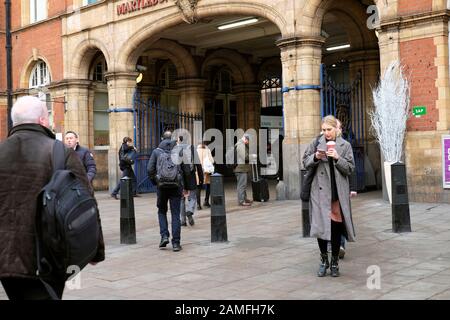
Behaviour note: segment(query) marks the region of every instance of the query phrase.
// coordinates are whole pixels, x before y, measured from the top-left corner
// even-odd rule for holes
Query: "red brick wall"
[[[3,141],[7,136],[8,131],[7,116],[7,106],[5,105],[0,105],[0,141]]]
[[[411,117],[407,125],[409,131],[421,131],[436,130],[436,124],[439,119],[439,115],[436,106],[436,102],[438,99],[438,90],[435,83],[438,75],[438,71],[434,61],[437,55],[437,49],[432,38],[421,39],[403,42],[400,45],[400,52],[401,60],[405,67],[406,74],[409,75],[411,87],[411,108],[415,106],[427,106],[427,114],[419,118]]]
[[[12,42],[13,50],[13,85],[14,89],[21,88],[19,83],[21,74],[27,66],[26,64],[32,56],[32,49],[35,48],[38,50],[38,55],[44,57],[47,61],[51,70],[52,82],[61,80],[63,76],[63,70],[61,30],[61,21],[57,19],[28,28],[22,31],[13,33],[13,38]]]
[[[399,0],[398,3],[398,15],[402,16],[403,15],[407,15],[420,13],[432,11],[432,4],[433,0]]]

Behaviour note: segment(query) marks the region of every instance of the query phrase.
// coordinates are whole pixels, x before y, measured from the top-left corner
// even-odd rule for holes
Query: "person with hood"
[[[137,182],[135,174],[132,166],[134,162],[133,157],[128,156],[136,152],[136,148],[133,145],[133,140],[129,137],[124,137],[123,142],[119,150],[119,167],[122,172],[122,177],[128,177],[132,179],[131,184],[132,182],[132,193],[133,197],[140,197],[137,193]],[[120,188],[121,181],[119,181],[117,185],[111,194],[111,197],[118,200],[118,195]]]
[[[148,175],[151,182],[157,186],[157,203],[161,240],[159,246],[160,249],[165,248],[169,242],[170,234],[168,228],[167,212],[169,201],[171,212],[172,247],[175,252],[182,250],[181,241],[180,202],[182,197],[188,197],[190,193],[196,189],[195,176],[193,173],[193,162],[187,164],[184,160],[183,149],[179,148],[175,148],[177,142],[172,139],[172,131],[166,131],[163,135],[163,139],[159,145],[152,153],[147,168]]]

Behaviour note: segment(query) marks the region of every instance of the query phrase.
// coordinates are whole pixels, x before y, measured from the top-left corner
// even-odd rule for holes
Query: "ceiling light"
[[[227,24],[221,25],[217,27],[219,30],[223,30],[233,28],[258,22],[258,19],[256,18],[251,18],[249,19],[232,22]]]
[[[342,49],[350,48],[350,44],[344,44],[346,45],[342,45],[330,47],[326,48],[327,51],[334,51]]]
[[[333,64],[332,67],[335,68],[336,66],[336,64]]]

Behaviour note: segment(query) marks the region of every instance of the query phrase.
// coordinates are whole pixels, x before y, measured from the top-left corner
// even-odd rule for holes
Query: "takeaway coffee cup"
[[[327,151],[329,151],[333,149],[335,149],[335,145],[336,145],[335,141],[329,141],[326,143],[327,147]]]

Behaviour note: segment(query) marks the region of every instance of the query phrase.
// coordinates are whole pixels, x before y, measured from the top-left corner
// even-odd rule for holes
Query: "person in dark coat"
[[[182,250],[181,241],[180,206],[181,197],[188,197],[191,192],[195,192],[196,187],[195,174],[193,174],[193,162],[187,163],[181,160],[184,156],[181,152],[181,148],[175,148],[177,142],[172,139],[172,131],[166,131],[163,135],[163,139],[157,148],[152,153],[147,168],[148,175],[151,182],[157,186],[157,198],[158,216],[160,228],[161,241],[158,248],[165,248],[169,242],[170,233],[169,233],[167,220],[168,202],[170,203],[172,230],[172,243],[173,251],[178,251]],[[175,164],[178,166],[178,174],[179,182],[177,186],[171,187],[158,186],[158,178],[157,165],[159,157],[165,152],[171,153],[172,157],[179,162]]]
[[[137,190],[137,182],[135,174],[132,166],[134,162],[126,155],[133,152],[136,152],[136,149],[133,145],[133,140],[129,137],[124,137],[123,142],[119,150],[119,167],[122,172],[122,177],[126,176],[132,179],[131,183],[132,185],[132,193],[133,197],[138,197]],[[120,188],[121,181],[119,181],[117,185],[111,194],[111,197],[118,199],[118,195]]]
[[[65,143],[66,147],[74,149],[77,154],[82,162],[86,171],[89,182],[92,184],[94,178],[97,172],[96,165],[93,155],[90,150],[84,147],[80,146],[79,141],[79,137],[77,133],[73,131],[67,131],[65,135]]]
[[[52,153],[55,136],[49,128],[48,112],[45,103],[34,97],[26,96],[18,99],[13,106],[11,113],[13,127],[9,134],[7,139],[0,143],[0,175],[2,183],[0,185],[0,280],[10,300],[47,300],[51,298],[44,286],[37,276],[36,231],[36,223],[37,197],[41,190],[50,180],[53,173],[52,162]],[[82,164],[75,152],[71,149],[65,148],[65,167],[73,172],[78,179],[93,193]],[[58,297],[62,298],[66,279],[52,278],[47,281],[54,289]],[[102,231],[100,235],[97,254],[91,262],[93,264],[105,259]]]

